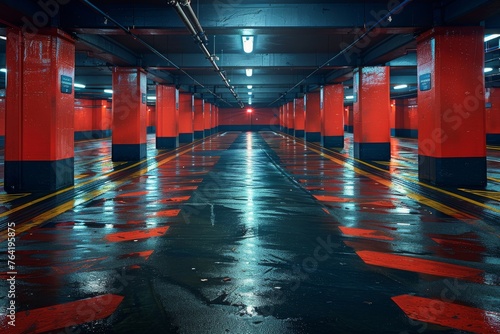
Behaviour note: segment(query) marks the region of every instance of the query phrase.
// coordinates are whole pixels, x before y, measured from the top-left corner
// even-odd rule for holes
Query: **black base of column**
[[[203,139],[204,137],[204,131],[195,131],[194,134],[194,139]]]
[[[156,127],[154,126],[148,126],[147,129],[147,133],[150,134],[156,133]]]
[[[354,142],[354,157],[357,159],[369,161],[390,161],[391,156],[391,152],[390,143],[358,143]]]
[[[180,133],[179,136],[179,143],[192,143],[194,141],[194,137],[193,133]]]
[[[282,133],[283,132],[287,134],[288,134],[288,128],[287,127],[283,127],[282,129]]]
[[[157,137],[156,140],[156,149],[173,149],[178,147],[179,146],[179,142],[178,137]]]
[[[4,147],[5,145],[5,136],[0,136],[0,147]]]
[[[418,130],[406,129],[393,129],[393,132],[392,130],[390,131],[394,133],[391,135],[395,137],[410,138],[418,138]]]
[[[488,134],[487,133],[486,138],[487,145],[500,145],[500,134]]]
[[[486,157],[482,158],[438,158],[419,155],[419,180],[433,185],[447,187],[485,187],[487,183],[487,166]]]
[[[321,132],[306,132],[305,135],[305,140],[309,142],[321,142]]]
[[[119,161],[139,161],[147,157],[147,144],[146,143],[142,144],[112,144],[112,161],[116,162]]]
[[[111,130],[93,130],[92,133],[92,137],[96,139],[105,138],[110,137],[111,135]]]
[[[74,185],[74,157],[55,161],[5,161],[5,181],[4,188],[7,193],[38,193],[53,192]]]
[[[209,137],[211,134],[211,130],[210,129],[206,129],[205,131],[204,129],[204,137]]]
[[[293,128],[289,128],[288,130],[288,134],[292,136],[294,136],[295,130]]]
[[[326,148],[343,148],[344,146],[344,136],[323,136],[322,139],[322,146]]]
[[[344,128],[345,132],[352,133],[353,133],[353,126],[345,125],[344,124]]]
[[[305,136],[305,131],[303,130],[295,130],[295,137],[300,138],[304,138]]]

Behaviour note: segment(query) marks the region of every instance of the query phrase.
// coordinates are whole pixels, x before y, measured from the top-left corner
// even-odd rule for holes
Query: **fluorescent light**
[[[487,73],[493,71],[493,68],[489,67],[485,67],[484,69],[484,73]]]
[[[408,85],[404,84],[400,84],[402,85],[398,85],[394,86],[394,89],[398,90],[400,89],[404,89],[408,87]]]
[[[6,36],[0,36],[1,41],[2,40],[6,40],[7,39]]]
[[[500,34],[489,34],[491,35],[486,35],[484,38],[484,42],[487,42],[496,38],[500,37]]]
[[[252,105],[252,100],[251,96],[248,100],[248,104],[251,105]]]
[[[253,74],[253,70],[251,69],[246,69],[246,76],[251,77]]]
[[[252,92],[248,92],[248,95],[252,95],[253,93]]]
[[[0,72],[7,73],[7,69],[6,68],[2,68],[1,67]]]
[[[113,94],[113,90],[109,89],[104,89],[104,93],[111,94]]]
[[[74,87],[77,88],[82,88],[82,89],[87,87],[85,86],[87,85],[76,83],[74,83]]]
[[[253,49],[254,36],[242,36],[243,46],[244,52],[246,53],[250,53],[254,50]]]
[[[253,87],[252,85],[247,85],[247,87],[250,91]]]
[[[345,99],[351,100],[355,98],[354,97],[353,95],[348,95],[350,96],[346,96]]]
[[[156,96],[147,96],[147,100],[156,100],[157,99]]]

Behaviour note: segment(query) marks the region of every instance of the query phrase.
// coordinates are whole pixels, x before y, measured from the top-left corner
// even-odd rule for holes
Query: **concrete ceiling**
[[[72,34],[76,40],[76,60],[75,81],[86,85],[86,89],[76,90],[77,96],[101,97],[105,88],[111,88],[111,67],[116,66],[142,66],[149,74],[151,94],[154,90],[154,82],[175,84],[185,91],[192,92],[221,106],[238,106],[238,101],[248,104],[248,85],[252,85],[252,102],[255,107],[275,106],[329,83],[342,82],[347,87],[351,86],[352,69],[365,65],[391,65],[391,81],[394,85],[404,83],[409,85],[408,89],[390,93],[394,96],[416,96],[416,35],[436,25],[483,25],[488,33],[500,33],[500,2],[493,0],[466,1],[460,0],[438,1],[426,0],[344,1],[308,1],[288,0],[272,1],[250,0],[191,0],[191,6],[207,36],[207,48],[237,94],[235,98],[196,43],[175,9],[164,0],[129,1],[105,0],[0,0],[0,35],[10,26],[40,27],[40,19],[47,18],[46,26],[56,26]],[[499,38],[486,44],[486,66],[496,69],[486,75],[487,86],[500,86]],[[243,53],[242,34],[255,36],[254,51],[250,54]],[[0,67],[5,67],[5,41],[0,40]],[[245,76],[245,68],[253,68],[253,77]],[[0,73],[0,88],[5,87],[5,75]],[[396,7],[397,11],[387,14]]]

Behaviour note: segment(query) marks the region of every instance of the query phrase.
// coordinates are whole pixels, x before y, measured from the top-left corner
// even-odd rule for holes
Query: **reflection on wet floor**
[[[76,150],[76,191],[42,199],[26,194],[3,202],[2,224],[15,218],[19,232],[16,245],[17,271],[16,328],[9,327],[5,316],[0,327],[10,333],[70,332],[101,333],[455,333],[461,332],[492,333],[500,332],[500,267],[498,182],[491,180],[485,194],[466,189],[449,189],[444,193],[418,184],[415,178],[416,141],[394,140],[393,160],[388,164],[373,162],[363,164],[351,158],[349,145],[341,152],[323,150],[318,146],[271,132],[250,133],[226,132],[169,152],[160,152],[150,149],[147,162],[114,164],[109,160],[110,144],[107,140],[78,143]],[[498,151],[491,150],[490,175],[499,175]],[[3,269],[0,289],[7,291],[9,274]],[[7,263],[6,241],[3,236],[1,262]],[[7,306],[8,298],[1,294],[0,306]]]

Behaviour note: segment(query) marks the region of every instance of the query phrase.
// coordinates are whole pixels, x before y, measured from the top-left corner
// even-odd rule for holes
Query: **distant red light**
[[[254,111],[251,109],[247,109],[247,113],[251,113]]]

